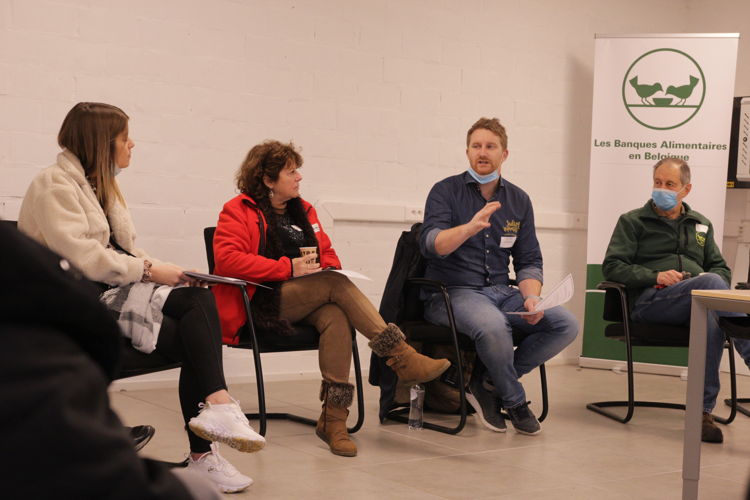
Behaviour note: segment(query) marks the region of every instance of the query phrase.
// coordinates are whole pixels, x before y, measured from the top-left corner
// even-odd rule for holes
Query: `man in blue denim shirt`
[[[543,279],[542,255],[535,232],[533,211],[529,197],[524,191],[500,177],[501,166],[508,156],[506,131],[497,119],[480,118],[467,132],[467,152],[470,168],[465,172],[442,180],[433,187],[426,202],[425,218],[420,239],[420,249],[427,260],[426,278],[442,281],[448,285],[456,324],[460,331],[474,340],[479,357],[486,370],[470,382],[467,398],[484,425],[496,432],[505,432],[506,426],[500,411],[504,408],[517,432],[532,435],[541,432],[540,424],[529,408],[523,387],[518,379],[557,354],[575,338],[580,327],[574,316],[564,308],[556,307],[525,316],[504,314],[513,311],[534,311],[539,301]],[[435,294],[426,298],[424,318],[437,324],[448,325],[447,314],[441,295]],[[512,257],[518,288],[509,286],[509,265]],[[514,352],[512,333],[514,329],[526,336]]]

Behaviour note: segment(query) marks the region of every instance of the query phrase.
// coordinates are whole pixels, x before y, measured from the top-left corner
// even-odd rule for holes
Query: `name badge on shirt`
[[[313,222],[312,227],[315,233],[320,232],[320,227],[318,223],[314,223]]]
[[[500,242],[499,246],[501,247],[499,248],[509,248],[513,247],[517,237],[515,236],[501,236]]]
[[[705,246],[707,231],[708,233],[708,226],[703,224],[696,224],[695,228],[696,230],[696,240],[699,246]]]

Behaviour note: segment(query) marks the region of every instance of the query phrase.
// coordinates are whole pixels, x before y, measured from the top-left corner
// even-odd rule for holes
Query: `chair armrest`
[[[225,284],[243,287],[254,283],[244,280],[236,278],[232,278],[214,274],[209,274],[192,271],[184,271],[185,275],[198,280],[211,284]]]
[[[430,286],[434,288],[447,289],[446,285],[442,282],[436,280],[432,280],[424,278],[407,278],[407,282],[410,284],[421,285],[426,286]],[[508,282],[508,286],[518,287],[518,282],[514,279],[510,279]]]
[[[407,283],[413,285],[426,286],[438,289],[442,291],[447,291],[445,284],[439,281],[422,278],[407,278]]]
[[[626,286],[622,283],[611,281],[603,281],[597,284],[597,289],[602,290],[615,289],[622,293],[626,293]]]
[[[407,284],[410,285],[424,286],[429,287],[436,288],[442,296],[448,318],[449,325],[455,335],[457,331],[454,318],[453,311],[447,286],[443,282],[424,278],[407,278]]]
[[[454,342],[454,346],[458,349],[458,331],[455,322],[453,311],[447,286],[443,283],[439,281],[422,278],[407,278],[407,284],[410,285],[426,286],[438,289],[440,294],[442,295],[445,306],[448,319],[448,325],[451,330]]]
[[[603,281],[597,284],[597,289],[607,292],[612,291],[616,292],[617,302],[611,303],[605,298],[603,317],[606,321],[622,322],[626,324],[626,328],[629,329],[629,317],[630,311],[628,303],[627,288],[624,284],[612,281]]]

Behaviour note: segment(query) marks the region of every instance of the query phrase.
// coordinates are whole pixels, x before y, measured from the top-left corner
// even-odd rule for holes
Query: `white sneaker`
[[[199,403],[201,409],[199,415],[191,419],[188,424],[191,430],[201,438],[226,444],[231,447],[243,452],[255,452],[261,450],[266,444],[265,438],[253,430],[241,409],[238,401],[232,399],[232,403],[224,404]]]
[[[218,445],[212,443],[211,451],[204,454],[196,460],[189,458],[187,469],[208,479],[220,489],[223,493],[231,493],[243,491],[250,486],[253,482],[251,478],[240,473],[237,469],[218,453]]]

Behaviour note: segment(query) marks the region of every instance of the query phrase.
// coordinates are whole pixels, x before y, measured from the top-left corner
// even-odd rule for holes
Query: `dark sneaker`
[[[141,425],[129,428],[128,427],[130,436],[133,441],[134,447],[136,451],[140,450],[150,441],[153,436],[155,432],[154,426],[146,425]]]
[[[530,402],[525,402],[515,407],[506,409],[514,429],[521,434],[534,435],[541,432],[541,428],[540,424],[528,406]]]
[[[721,430],[714,421],[713,416],[709,413],[703,413],[701,435],[701,441],[709,443],[723,443],[723,435]]]
[[[506,427],[505,420],[501,413],[501,404],[494,392],[485,388],[482,382],[482,377],[472,377],[466,392],[466,398],[468,402],[474,409],[478,418],[483,425],[494,432],[506,432]]]

